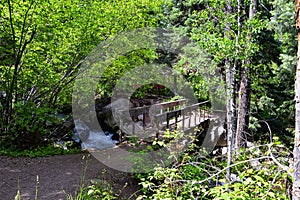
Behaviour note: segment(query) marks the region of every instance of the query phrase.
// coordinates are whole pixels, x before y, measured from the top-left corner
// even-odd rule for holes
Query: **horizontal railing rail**
[[[171,126],[175,126],[172,128],[178,128],[181,126],[182,130],[189,129],[198,125],[206,119],[209,118],[209,101],[206,101],[190,105],[186,105],[187,101],[186,99],[182,99],[176,101],[160,103],[142,107],[132,108],[128,110],[123,110],[119,111],[122,115],[129,112],[132,119],[131,121],[131,125],[127,124],[127,125],[131,126],[130,131],[131,129],[131,134],[135,134],[136,130],[136,124],[139,120],[138,117],[142,115],[142,124],[144,132],[147,126],[149,122],[146,123],[146,117],[150,118],[149,113],[151,107],[158,108],[155,111],[157,114],[152,115],[152,120],[150,123],[153,127],[150,127],[150,131],[155,132],[157,138],[161,130],[171,128]],[[125,129],[122,118],[120,121],[120,127],[121,133],[124,128]]]

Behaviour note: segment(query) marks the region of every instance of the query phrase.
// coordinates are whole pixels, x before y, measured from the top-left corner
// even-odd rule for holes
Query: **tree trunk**
[[[238,110],[237,128],[236,139],[236,149],[238,149],[242,147],[246,147],[247,138],[249,123],[250,106],[251,90],[251,81],[248,75],[249,69],[251,64],[251,60],[249,58],[241,68],[241,79],[239,92],[238,103],[239,101]],[[257,13],[258,1],[256,0],[252,0],[250,5],[249,12],[249,21],[251,21],[256,13]],[[251,45],[252,36],[250,33],[249,40],[249,45]]]
[[[249,78],[247,74],[248,69],[245,65],[241,70],[241,79],[239,92],[238,103],[239,101],[238,108],[238,113],[237,126],[236,139],[235,146],[236,144],[236,149],[238,149],[242,147],[246,147],[247,136],[249,123],[250,103],[250,95],[251,87]]]
[[[227,141],[228,145],[227,158],[227,166],[231,166],[233,147],[234,147],[235,129],[235,107],[236,109],[235,102],[235,86],[234,81],[235,73],[235,69],[230,58],[226,58],[225,62],[226,74],[226,80],[227,100],[226,109],[227,115],[226,113],[227,125]],[[230,36],[231,26],[232,25],[228,22],[226,26],[225,35],[226,38],[232,39]],[[230,16],[232,12],[232,9],[231,0],[228,0],[227,7],[226,11],[228,16]],[[228,182],[229,181],[230,183],[230,167],[228,167],[226,177]]]
[[[296,23],[296,28],[298,31],[298,42],[297,63],[296,69],[295,90],[295,110],[296,108],[295,115],[295,133],[294,144],[293,157],[294,155],[293,165],[294,169],[293,176],[294,179],[293,184],[292,199],[295,200],[300,200],[300,18],[299,14],[300,8],[300,0],[296,0],[296,11],[295,15]]]
[[[28,44],[34,39],[35,33],[35,27],[30,35],[30,38],[26,39],[26,35],[29,33],[27,27],[26,29],[27,24],[25,23],[30,13],[29,12],[32,8],[35,2],[32,1],[26,11],[24,18],[24,22],[22,26],[21,36],[19,40],[17,39],[15,30],[15,26],[13,23],[14,19],[13,18],[13,8],[10,0],[8,0],[9,16],[10,25],[11,31],[11,36],[13,51],[13,63],[9,67],[9,73],[11,73],[10,70],[13,70],[12,74],[12,78],[7,80],[7,87],[6,96],[4,102],[4,106],[3,113],[4,119],[0,119],[3,123],[4,127],[3,132],[9,132],[8,127],[11,122],[13,113],[13,103],[17,103],[19,98],[18,89],[18,84],[19,74],[21,70],[21,61],[24,53]]]

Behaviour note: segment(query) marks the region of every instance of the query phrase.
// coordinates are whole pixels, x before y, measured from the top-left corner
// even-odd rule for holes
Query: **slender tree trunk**
[[[239,92],[238,103],[239,101],[238,110],[237,128],[236,139],[236,149],[238,149],[241,147],[246,147],[247,138],[249,123],[250,108],[251,88],[251,81],[248,75],[250,66],[251,64],[251,60],[247,59],[245,64],[241,68],[241,79]],[[249,21],[251,21],[256,13],[257,13],[258,1],[256,0],[252,0],[250,5],[249,14]],[[249,40],[249,45],[251,45],[252,36],[250,33]]]
[[[226,108],[227,116],[226,114],[227,124],[227,141],[228,145],[227,158],[227,166],[231,165],[232,160],[232,156],[234,144],[235,132],[235,107],[236,109],[235,102],[235,83],[234,79],[235,75],[235,69],[230,58],[226,58],[225,62],[226,74],[226,78],[227,100]],[[226,26],[225,35],[226,38],[232,39],[230,36],[231,26],[232,25],[228,22]],[[229,17],[232,13],[232,9],[231,0],[228,0],[226,11]],[[229,182],[230,182],[230,168],[228,167],[226,177]]]
[[[293,152],[294,160],[293,165],[294,169],[293,176],[294,180],[293,184],[292,199],[295,200],[300,200],[300,17],[299,13],[300,9],[300,0],[296,0],[296,11],[295,15],[296,21],[296,28],[298,32],[298,42],[297,63],[296,69],[295,90],[295,109],[296,107],[295,116],[295,131],[294,148]]]
[[[236,56],[237,58],[240,51],[241,51],[239,43],[240,39],[241,32],[242,30],[241,13],[241,0],[238,0],[237,3],[237,10],[238,14],[237,19],[238,28],[236,40]],[[239,142],[240,144],[239,137],[239,127],[240,121],[238,117],[237,119],[237,125],[236,134],[234,139],[235,141],[235,149],[238,149],[239,147]],[[240,80],[234,80],[236,81],[236,85],[238,85],[238,88],[237,86],[236,90],[240,90],[241,87],[241,83]],[[240,108],[240,94],[242,93],[239,93],[238,101],[239,99],[238,111],[237,116],[240,117],[241,115],[239,108]],[[235,69],[241,71],[241,66],[237,66],[238,61],[236,58],[235,63]],[[240,92],[242,91],[238,91]]]
[[[248,70],[246,66],[243,66],[241,70],[241,79],[239,93],[238,102],[239,102],[238,106],[238,110],[237,127],[236,140],[235,145],[236,143],[236,149],[238,149],[242,147],[246,147],[247,135],[249,123],[250,103],[250,94],[251,89],[250,80],[247,74]]]

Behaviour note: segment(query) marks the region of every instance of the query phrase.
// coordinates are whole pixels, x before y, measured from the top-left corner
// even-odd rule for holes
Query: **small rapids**
[[[107,132],[103,132],[89,131],[89,136],[85,141],[81,143],[81,148],[84,149],[88,149],[99,150],[103,149],[110,148],[114,147],[116,145],[117,141],[111,139],[111,138],[113,134]]]

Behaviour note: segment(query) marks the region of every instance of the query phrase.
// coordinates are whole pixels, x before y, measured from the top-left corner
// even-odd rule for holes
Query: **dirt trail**
[[[133,180],[130,174],[114,170],[107,167],[93,157],[88,154],[75,154],[71,155],[66,155],[46,157],[32,158],[21,157],[17,158],[12,158],[4,156],[0,156],[0,200],[13,200],[17,193],[18,187],[18,181],[20,189],[22,200],[31,200],[35,199],[36,177],[39,176],[38,191],[38,200],[66,200],[66,193],[74,195],[75,191],[78,191],[80,183],[84,173],[83,172],[87,162],[88,163],[85,177],[85,181],[88,183],[92,179],[107,180],[110,184],[115,192],[119,193],[121,197],[128,199],[129,196],[138,190],[137,184]]]

